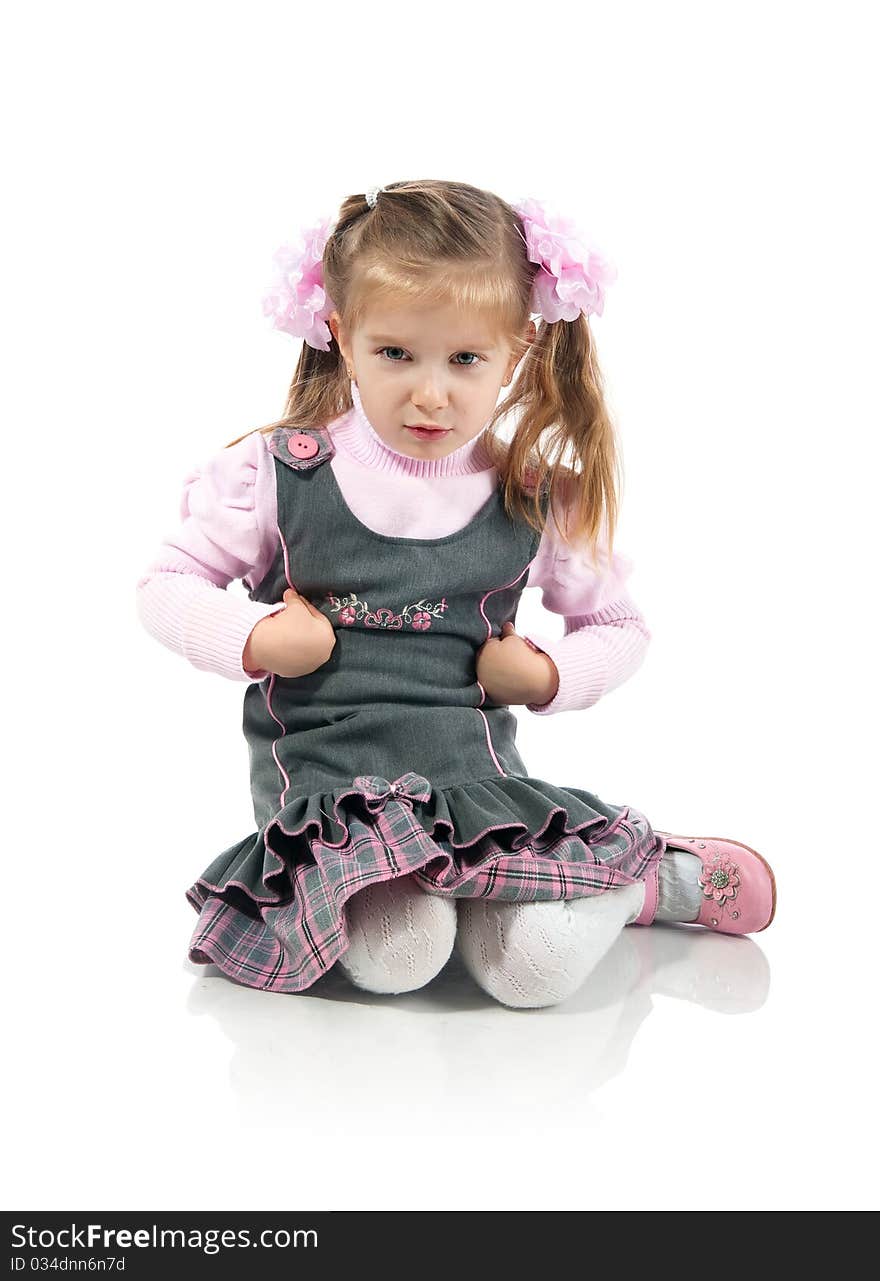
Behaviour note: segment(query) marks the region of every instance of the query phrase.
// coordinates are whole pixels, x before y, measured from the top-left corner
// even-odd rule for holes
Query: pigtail
[[[574,321],[540,322],[536,336],[520,364],[513,391],[497,409],[485,441],[504,485],[505,506],[510,514],[523,518],[539,530],[543,528],[540,493],[548,491],[552,500],[547,512],[566,542],[587,545],[597,570],[604,554],[610,567],[619,510],[621,465],[615,430],[605,401],[604,388],[587,317],[580,315]],[[494,433],[494,424],[512,416],[517,423],[508,444]]]

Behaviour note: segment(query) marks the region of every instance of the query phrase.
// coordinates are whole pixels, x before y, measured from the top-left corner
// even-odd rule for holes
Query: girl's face
[[[331,313],[328,323],[358,389],[364,413],[380,438],[394,450],[415,458],[443,458],[478,435],[496,408],[501,387],[509,383],[518,360],[509,346],[476,317],[465,319],[455,308],[377,307],[367,311],[359,328],[351,334],[340,330],[338,312]],[[422,436],[410,429],[421,424],[445,430]],[[537,332],[531,320],[524,336],[530,342]]]

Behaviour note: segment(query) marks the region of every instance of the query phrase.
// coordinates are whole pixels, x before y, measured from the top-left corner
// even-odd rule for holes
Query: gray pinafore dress
[[[666,846],[636,809],[607,804],[588,791],[530,777],[515,745],[517,722],[509,707],[494,702],[476,679],[476,651],[515,614],[541,535],[525,522],[507,516],[500,484],[465,527],[442,538],[420,539],[380,535],[363,524],[346,504],[332,469],[332,431],[279,428],[267,441],[275,466],[279,541],[272,564],[251,599],[278,603],[290,585],[330,618],[337,639],[329,660],[311,674],[291,679],[272,674],[244,691],[243,728],[249,750],[256,831],[221,853],[186,893],[199,915],[190,945],[190,961],[215,964],[226,976],[251,987],[286,992],[306,990],[347,950],[345,902],[370,884],[410,874],[429,893],[521,901],[576,898],[645,879]]]

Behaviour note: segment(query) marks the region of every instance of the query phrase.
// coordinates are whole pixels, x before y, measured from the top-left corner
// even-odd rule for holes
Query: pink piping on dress
[[[281,764],[276,749],[277,745],[286,734],[286,726],[276,715],[271,704],[271,698],[277,674],[271,672],[271,678],[264,693],[267,710],[272,717],[281,727],[282,732],[272,743],[272,754],[285,783],[279,799],[279,804],[283,809],[287,792],[291,784],[291,780]],[[289,567],[288,549],[280,527],[276,524],[283,553],[285,576],[289,587],[293,587]]]
[[[486,624],[487,630],[487,639],[491,638],[491,625],[486,615],[483,607],[489,595],[513,586],[528,572],[537,557],[533,558],[515,578],[502,586],[491,589],[485,593],[479,604],[479,610]],[[478,707],[477,712],[483,719],[487,742],[490,754],[500,775],[507,777],[507,775],[496,755],[492,741],[489,724],[484,712]],[[486,691],[480,684],[481,694],[481,702],[485,701]]]

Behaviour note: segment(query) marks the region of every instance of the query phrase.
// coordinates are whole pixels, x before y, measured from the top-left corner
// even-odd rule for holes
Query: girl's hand
[[[476,659],[476,677],[490,699],[500,704],[542,704],[552,700],[558,689],[560,675],[550,656],[533,649],[525,639],[517,635],[512,622],[506,622],[502,628],[501,636],[488,639],[478,651]]]
[[[283,677],[297,677],[311,673],[328,661],[336,642],[336,634],[330,619],[294,589],[289,588],[283,593],[284,609],[259,621],[251,632],[244,649],[242,659],[244,670],[249,671],[265,670]]]

